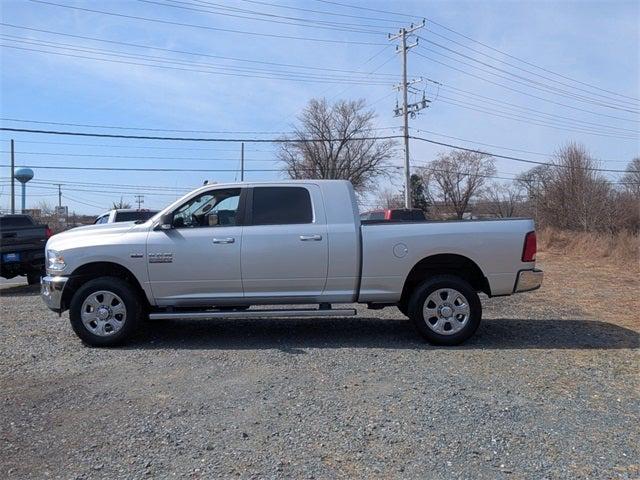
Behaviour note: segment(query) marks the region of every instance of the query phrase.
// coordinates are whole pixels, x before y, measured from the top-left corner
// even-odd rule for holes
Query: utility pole
[[[138,210],[142,209],[141,208],[141,206],[144,202],[144,195],[137,194],[139,195],[135,195],[135,200],[138,204]]]
[[[244,142],[242,142],[241,145],[241,175],[240,179],[242,183],[244,180]]]
[[[61,207],[62,205],[61,198],[62,200],[61,184],[57,184],[58,188],[58,197],[59,201],[58,203],[58,207]]]
[[[10,174],[11,182],[11,203],[10,201],[11,209],[11,214],[15,214],[15,177],[14,179],[15,171],[15,164],[14,145],[14,141],[12,138],[10,142],[11,160],[11,170]]]
[[[425,20],[420,24],[416,25],[412,24],[407,28],[402,27],[396,35],[388,34],[388,40],[393,41],[400,38],[401,44],[395,47],[397,52],[402,54],[402,66],[403,72],[402,79],[402,83],[395,88],[402,91],[403,101],[403,105],[401,109],[396,106],[395,112],[395,116],[403,115],[404,125],[404,133],[405,159],[404,165],[405,185],[405,190],[404,195],[406,208],[411,208],[410,174],[409,137],[409,129],[408,118],[410,113],[412,117],[421,109],[420,104],[426,105],[426,100],[423,94],[423,101],[412,104],[408,104],[408,91],[411,84],[422,81],[422,79],[412,80],[410,83],[407,78],[407,51],[418,45],[418,40],[411,44],[407,44],[407,37],[417,30],[425,26]]]

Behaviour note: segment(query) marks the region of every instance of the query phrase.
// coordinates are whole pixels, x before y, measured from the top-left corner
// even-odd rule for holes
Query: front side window
[[[253,189],[252,214],[252,221],[253,225],[273,225],[296,224],[304,224],[313,222],[313,214],[311,200],[308,189],[300,187],[257,187]]]
[[[238,208],[241,189],[224,189],[205,192],[193,198],[174,211],[174,215],[173,224],[174,228],[217,227],[232,226],[236,226]]]
[[[97,218],[95,222],[94,223],[96,224],[100,224],[107,223],[108,219],[108,215],[104,215],[102,216]]]

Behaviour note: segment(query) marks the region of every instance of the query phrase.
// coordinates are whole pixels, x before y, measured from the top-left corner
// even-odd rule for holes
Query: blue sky
[[[410,122],[416,135],[538,161],[569,140],[583,143],[605,168],[622,169],[638,152],[638,102],[640,70],[640,7],[638,2],[511,2],[341,1],[357,8],[350,8],[317,0],[295,1],[200,0],[106,1],[50,0],[74,9],[38,2],[4,0],[1,5],[2,27],[0,104],[3,118],[40,121],[171,130],[258,132],[290,131],[296,116],[311,97],[365,98],[378,113],[378,127],[396,127],[402,123],[392,113],[397,96],[391,87],[400,71],[400,60],[384,35],[411,21],[409,17],[358,9],[390,10],[427,18],[427,27],[418,32],[424,39],[465,54],[466,58],[424,41],[409,54],[409,76],[430,78],[444,84],[440,89],[430,83],[426,93],[434,100],[431,107]],[[47,182],[63,183],[64,204],[79,213],[99,213],[121,196],[130,203],[137,192],[145,194],[145,207],[159,208],[205,180],[232,181],[237,178],[240,145],[104,139],[0,132],[2,165],[8,164],[8,139],[15,138],[17,165],[86,166],[233,170],[228,172],[115,172],[35,169],[36,181],[29,185],[28,208],[43,200],[56,204],[58,188]],[[246,169],[278,169],[271,144],[245,145]],[[349,25],[323,29],[229,16],[257,17],[245,10]],[[149,131],[64,126],[4,121],[2,126],[136,134],[154,133]],[[444,148],[414,141],[411,156],[416,166],[433,159]],[[527,169],[528,165],[500,159],[495,163],[500,174],[508,177]],[[0,208],[8,208],[7,167],[1,167]],[[268,137],[276,134],[246,133],[230,134],[194,133],[190,136],[243,137]],[[278,179],[280,172],[246,172],[246,180]],[[161,20],[156,22],[90,12],[82,8]],[[500,51],[491,50],[430,22],[432,20]],[[401,188],[400,170],[396,176],[381,182],[381,187]],[[148,49],[84,39],[76,36],[155,47]],[[519,83],[513,73],[542,83]],[[285,71],[289,79],[273,78],[273,71]],[[210,70],[212,64],[224,75],[188,70]],[[313,68],[286,67],[254,62],[269,62]],[[263,16],[258,18],[299,23],[294,20]],[[393,164],[402,165],[400,149]],[[260,35],[215,30],[239,30]],[[309,37],[330,42],[301,40]],[[296,9],[318,10],[328,15]],[[178,132],[158,132],[173,137]],[[219,56],[252,61],[227,60]],[[400,133],[388,128],[382,133]]]

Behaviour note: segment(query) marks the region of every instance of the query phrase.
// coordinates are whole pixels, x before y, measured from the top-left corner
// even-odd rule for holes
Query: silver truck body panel
[[[522,263],[521,258],[525,234],[535,228],[530,219],[479,221],[361,224],[354,190],[349,182],[336,180],[302,180],[281,182],[218,184],[201,187],[173,203],[153,218],[142,224],[116,223],[77,228],[52,237],[46,247],[63,253],[66,265],[64,271],[48,272],[50,276],[68,277],[78,268],[91,262],[113,262],[129,270],[140,283],[150,304],[161,307],[184,306],[359,302],[396,303],[399,299],[407,276],[420,260],[436,254],[457,254],[472,260],[487,279],[492,295],[513,294],[518,271],[534,269],[534,263]],[[163,230],[158,228],[162,214],[172,212],[189,200],[206,191],[228,188],[252,188],[261,186],[303,187],[309,192],[313,210],[313,222],[293,225],[231,225]]]
[[[512,293],[517,272],[523,269],[533,268],[533,263],[520,262],[525,234],[535,229],[531,219],[514,219],[508,220],[427,222],[395,224],[389,223],[362,226],[363,260],[362,277],[359,301],[365,302],[386,302],[390,298],[399,298],[406,278],[413,267],[422,259],[439,254],[457,254],[472,260],[484,274],[488,281],[492,295],[504,295]],[[402,235],[398,235],[398,230],[402,230]]]

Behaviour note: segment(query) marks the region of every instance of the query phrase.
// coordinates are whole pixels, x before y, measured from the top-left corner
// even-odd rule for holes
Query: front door
[[[240,258],[242,234],[240,201],[242,189],[237,188],[206,191],[188,200],[174,211],[172,229],[168,230],[152,230],[149,234],[147,245],[147,254],[149,277],[153,294],[159,305],[214,305],[217,299],[223,301],[243,297]]]
[[[303,186],[276,186],[254,187],[247,197],[247,224],[244,228],[241,257],[243,286],[246,297],[269,300],[287,298],[312,301],[321,295],[324,289],[327,277],[328,261],[328,247],[327,228],[320,190],[315,184]]]

